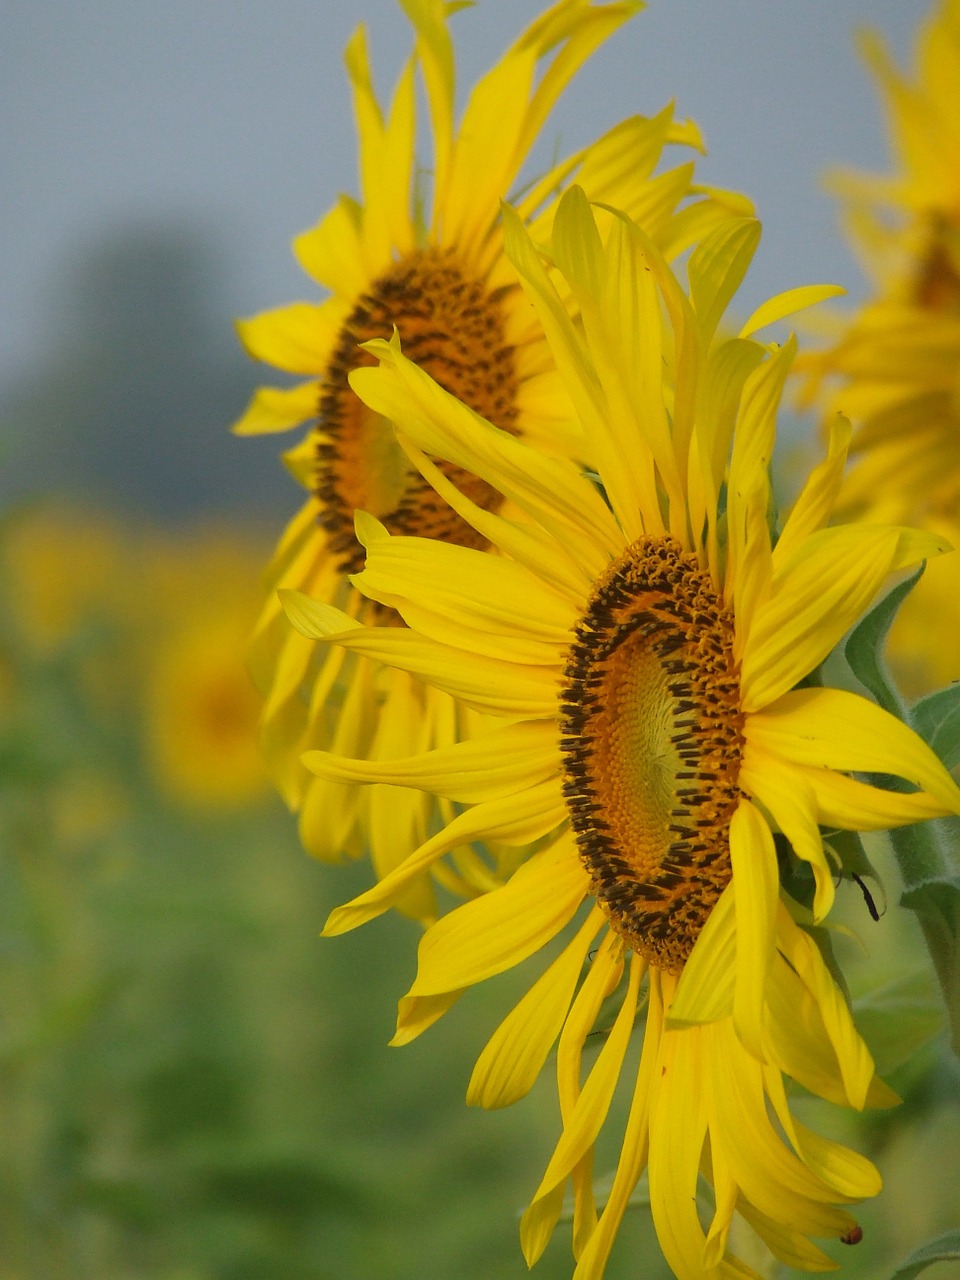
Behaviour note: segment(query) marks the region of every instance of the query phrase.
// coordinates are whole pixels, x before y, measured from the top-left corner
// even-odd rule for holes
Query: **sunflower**
[[[832,182],[844,202],[848,232],[873,283],[867,303],[842,326],[831,348],[806,357],[807,401],[819,397],[831,411],[839,408],[853,420],[852,463],[840,500],[849,511],[868,519],[906,520],[930,526],[951,540],[960,507],[960,95],[960,2],[947,0],[937,5],[919,33],[916,77],[911,81],[898,71],[878,34],[864,35],[862,48],[882,90],[896,162],[890,176],[839,175]],[[954,611],[959,567],[956,555],[927,573],[901,612],[891,636],[890,654],[900,680],[913,694],[960,677],[956,650],[942,643],[943,627],[929,628],[929,618]]]
[[[943,0],[919,32],[916,80],[902,76],[877,33],[863,36],[863,52],[883,91],[895,161],[895,171],[887,176],[841,174],[831,182],[844,203],[849,235],[871,279],[871,295],[828,350],[805,359],[811,378],[808,394],[817,394],[824,378],[831,382],[831,400],[853,420],[852,467],[843,487],[846,503],[874,517],[896,519],[955,518],[960,498],[960,117],[960,2]]]
[[[256,576],[262,545],[224,527],[175,537],[153,535],[139,548],[140,619],[148,618],[140,636],[144,757],[156,786],[171,801],[194,812],[237,813],[262,801],[270,786],[256,740],[260,701],[245,665],[246,640],[258,606]]]
[[[831,910],[845,831],[880,829],[960,810],[960,790],[916,734],[863,696],[821,685],[821,663],[891,576],[944,548],[935,536],[885,525],[828,526],[850,435],[838,422],[828,456],[811,473],[777,537],[771,533],[769,475],[778,404],[796,346],[760,343],[756,331],[831,291],[820,286],[790,291],[763,304],[734,338],[717,331],[759,240],[755,220],[728,219],[690,255],[686,293],[649,237],[624,214],[599,228],[584,193],[574,186],[560,201],[547,268],[517,215],[506,210],[507,249],[539,314],[596,460],[596,476],[494,427],[403,356],[397,340],[370,344],[381,365],[354,372],[351,385],[367,406],[396,423],[408,455],[434,487],[501,554],[391,533],[369,513],[356,516],[368,562],[353,581],[369,599],[399,612],[409,628],[364,627],[332,606],[291,592],[285,606],[303,635],[413,673],[500,723],[477,737],[402,760],[375,762],[310,751],[304,764],[328,780],[389,782],[446,797],[459,811],[374,887],[333,912],[324,931],[335,935],[380,915],[446,850],[487,839],[522,846],[518,867],[503,886],[452,909],[423,933],[415,982],[401,1003],[395,1044],[410,1041],[445,1012],[464,990],[545,950],[549,962],[479,1055],[467,1100],[494,1108],[528,1092],[554,1046],[563,1133],[520,1227],[529,1264],[547,1245],[572,1182],[577,1280],[601,1277],[624,1210],[644,1169],[658,1238],[672,1270],[684,1280],[755,1275],[727,1246],[736,1213],[784,1263],[818,1271],[834,1265],[811,1237],[841,1237],[856,1227],[847,1206],[881,1189],[870,1162],[802,1125],[787,1106],[788,1080],[850,1108],[892,1103],[811,931]],[[635,1080],[615,1177],[601,1212],[592,1194],[592,1152],[620,1077],[630,1069]],[[467,497],[434,458],[487,481],[521,513],[510,521]],[[608,1033],[584,1076],[585,1044],[603,1009]],[[892,774],[917,788],[888,791],[852,774]],[[556,283],[560,275],[577,301],[582,324],[572,322]],[[630,1068],[631,1030],[643,1019],[643,1045]]]
[[[284,534],[267,577],[268,599],[254,639],[253,672],[265,696],[261,741],[276,781],[291,806],[300,811],[301,839],[313,854],[330,860],[361,852],[368,841],[378,874],[391,870],[417,833],[425,834],[433,807],[419,794],[385,787],[362,790],[311,776],[299,763],[306,746],[329,746],[344,754],[386,758],[453,742],[474,729],[477,717],[422,681],[332,652],[316,663],[312,647],[288,626],[276,600],[276,587],[294,587],[335,604],[364,623],[389,611],[359,594],[348,581],[364,560],[352,523],[356,508],[374,513],[394,532],[427,536],[451,544],[482,548],[487,540],[431,489],[397,446],[390,425],[356,399],[347,382],[351,369],[373,360],[357,344],[399,330],[407,351],[444,386],[507,433],[574,456],[586,451],[547,347],[503,253],[499,201],[515,181],[559,93],[597,46],[643,6],[635,0],[598,5],[582,0],[561,0],[534,22],[474,89],[458,128],[454,122],[454,55],[446,17],[455,8],[437,0],[402,0],[417,39],[388,114],[383,115],[373,92],[362,27],[345,52],[359,130],[362,201],[342,197],[325,219],[293,242],[301,266],[331,295],[320,304],[299,302],[240,323],[240,336],[250,355],[308,379],[291,388],[261,387],[235,430],[241,434],[283,431],[309,422],[308,434],[286,459],[310,495]],[[638,218],[669,256],[684,250],[739,197],[692,188],[692,163],[652,176],[666,144],[702,145],[695,125],[676,122],[669,107],[654,118],[629,118],[591,145],[554,164],[520,196],[518,211],[538,239],[548,235],[559,191],[574,173],[593,199],[617,202]],[[423,70],[432,127],[432,193],[428,211],[415,164],[415,65]],[[467,852],[458,854],[459,869],[445,868],[448,885],[465,893],[494,884]],[[494,510],[503,500],[485,481],[448,468],[447,473],[481,508]],[[403,904],[416,915],[431,915],[433,894],[424,885]]]

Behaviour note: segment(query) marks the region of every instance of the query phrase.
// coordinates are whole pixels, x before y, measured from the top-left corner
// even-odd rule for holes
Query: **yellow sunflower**
[[[549,964],[483,1049],[469,1087],[469,1101],[497,1108],[527,1093],[555,1044],[562,1135],[520,1228],[528,1264],[544,1251],[572,1182],[577,1280],[601,1277],[626,1204],[646,1168],[655,1227],[670,1267],[683,1280],[756,1275],[727,1249],[735,1213],[788,1265],[820,1271],[834,1264],[809,1237],[841,1237],[856,1226],[846,1206],[881,1189],[870,1162],[799,1123],[787,1105],[788,1080],[850,1108],[892,1103],[808,926],[826,918],[842,866],[829,833],[886,828],[960,810],[960,790],[918,736],[865,697],[820,685],[820,664],[891,576],[944,548],[935,536],[887,525],[828,526],[849,436],[839,423],[827,458],[813,470],[776,538],[768,517],[777,407],[795,350],[753,338],[766,325],[831,291],[810,286],[764,303],[735,338],[717,330],[759,240],[755,220],[728,219],[690,255],[687,294],[649,238],[625,215],[599,229],[584,193],[573,187],[556,213],[548,271],[517,215],[506,211],[507,250],[539,315],[596,460],[596,477],[492,426],[402,355],[397,340],[370,344],[381,365],[356,371],[350,381],[365,405],[396,423],[408,454],[442,497],[501,554],[389,533],[373,516],[357,513],[368,563],[352,581],[371,600],[400,612],[409,629],[365,627],[328,604],[291,592],[285,605],[303,635],[399,667],[500,722],[476,738],[406,759],[376,762],[308,752],[305,765],[328,780],[389,782],[446,797],[459,811],[373,888],[331,914],[325,932],[336,935],[383,913],[446,849],[491,839],[524,846],[520,866],[503,886],[449,911],[422,936],[415,983],[401,1002],[396,1044],[415,1038],[467,989],[547,948]],[[628,1068],[636,1077],[616,1173],[601,1212],[592,1194],[592,1153],[619,1078]],[[475,502],[432,459],[439,457],[500,491],[520,514],[509,520]],[[619,1009],[585,1075],[585,1044],[609,996]],[[918,789],[889,792],[852,774],[894,774]],[[557,276],[575,297],[583,325],[571,322]],[[636,1019],[644,1020],[643,1046],[627,1068]],[[797,897],[780,885],[789,868]]]
[[[918,36],[918,77],[911,83],[895,66],[878,34],[865,35],[862,48],[883,92],[897,169],[890,176],[838,175],[832,182],[843,201],[850,236],[872,281],[872,294],[829,350],[805,358],[816,388],[823,377],[831,379],[833,401],[853,420],[852,467],[843,487],[848,503],[893,519],[955,516],[960,502],[960,94],[960,2],[949,0],[938,5]]]
[[[144,756],[156,785],[170,800],[191,810],[226,814],[261,802],[270,785],[256,741],[260,701],[245,664],[246,641],[258,608],[257,565],[263,547],[225,527],[174,538],[167,536],[145,538],[139,554],[140,617],[149,619],[140,637]]]
[[[310,422],[308,434],[286,459],[311,496],[287,529],[268,574],[268,598],[254,644],[253,672],[265,696],[262,745],[279,787],[300,815],[302,842],[316,856],[332,859],[362,852],[367,840],[379,874],[396,866],[415,835],[425,836],[433,807],[420,794],[384,787],[363,790],[309,775],[299,762],[305,746],[329,746],[344,754],[386,758],[455,741],[472,730],[476,718],[415,678],[354,661],[337,650],[316,662],[313,648],[288,626],[276,600],[276,587],[298,587],[365,621],[384,617],[387,611],[358,594],[347,579],[364,561],[352,524],[355,508],[377,514],[393,532],[428,536],[451,544],[482,547],[486,538],[441,500],[404,457],[387,422],[359,402],[347,384],[351,369],[373,360],[357,344],[399,330],[407,353],[447,388],[505,432],[574,456],[587,451],[535,318],[503,254],[499,202],[513,184],[557,97],[590,53],[643,5],[634,0],[597,5],[581,0],[560,0],[533,23],[473,90],[458,128],[454,121],[454,56],[444,0],[402,0],[415,32],[415,49],[385,116],[374,97],[362,27],[345,53],[359,131],[362,200],[343,197],[323,221],[295,240],[294,251],[307,273],[330,293],[323,303],[296,303],[240,323],[240,336],[252,356],[308,379],[291,388],[261,387],[235,430],[242,434],[281,431]],[[520,197],[517,208],[536,237],[548,236],[559,191],[574,173],[593,199],[616,202],[638,218],[668,256],[683,251],[731,205],[747,201],[692,187],[692,163],[652,176],[666,144],[701,145],[695,125],[675,122],[669,107],[653,119],[629,118],[593,144],[556,163]],[[423,71],[432,128],[431,196],[426,200],[414,162],[416,65]],[[503,499],[486,481],[447,467],[447,473],[480,507],[493,510]],[[446,868],[446,883],[464,892],[494,884],[465,851],[458,871]],[[425,885],[403,904],[416,915],[432,913],[432,893]]]
[[[868,301],[842,328],[830,349],[806,357],[808,400],[818,396],[853,420],[852,464],[840,500],[849,511],[870,519],[908,520],[938,529],[949,537],[960,512],[960,91],[960,2],[948,0],[937,5],[918,35],[916,78],[908,79],[897,69],[878,34],[865,35],[862,48],[883,92],[896,166],[890,176],[840,175],[832,182],[844,202],[848,233],[873,283]],[[929,616],[952,608],[960,567],[948,562],[927,574],[903,609],[891,638],[891,653],[901,679],[915,692],[960,677],[956,647],[943,643],[944,630],[926,626]]]

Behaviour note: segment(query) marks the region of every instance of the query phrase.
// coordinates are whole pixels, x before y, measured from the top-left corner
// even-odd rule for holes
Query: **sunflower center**
[[[422,535],[476,548],[486,544],[480,535],[440,499],[409,462],[396,441],[391,423],[365,406],[349,388],[348,375],[355,367],[377,363],[357,346],[375,338],[390,338],[396,325],[404,352],[446,389],[499,428],[516,432],[518,382],[514,350],[506,341],[501,298],[462,270],[453,252],[433,248],[409,254],[370,286],[346,321],[324,378],[318,432],[316,492],[321,504],[320,519],[344,573],[361,570],[365,554],[354,535],[353,516],[357,508],[374,513],[392,533]],[[443,460],[439,466],[470,499],[487,510],[494,510],[503,499],[489,484]]]
[[[937,215],[932,218],[928,245],[914,283],[914,294],[916,303],[925,309],[940,312],[960,313],[960,271],[957,266],[960,259],[960,227],[951,225],[945,216]]]
[[[729,824],[739,798],[738,782],[743,746],[739,675],[733,647],[733,623],[708,576],[674,539],[642,537],[627,547],[596,585],[567,656],[561,714],[564,790],[581,856],[591,876],[593,891],[615,929],[630,946],[665,971],[679,972],[730,875]]]

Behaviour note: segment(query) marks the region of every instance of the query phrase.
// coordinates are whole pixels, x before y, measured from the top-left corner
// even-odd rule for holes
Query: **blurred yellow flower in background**
[[[70,503],[50,501],[31,505],[7,514],[2,545],[4,564],[10,583],[9,602],[14,622],[26,646],[42,655],[51,655],[84,628],[115,614],[118,587],[129,570],[127,543],[118,520]]]
[[[246,667],[247,640],[259,605],[263,544],[228,527],[172,534],[73,505],[49,500],[9,514],[0,545],[4,604],[17,666],[59,663],[74,671],[93,715],[113,728],[134,722],[143,764],[169,802],[214,810],[238,808],[262,799],[269,783],[256,738],[261,703]],[[94,771],[77,782],[84,798],[64,809],[76,808],[78,830],[90,825],[78,815],[95,812],[99,790]],[[16,680],[11,676],[8,698],[17,697]],[[115,780],[105,780],[106,793],[114,794]]]
[[[454,51],[446,20],[453,9],[437,0],[402,0],[417,41],[386,117],[374,97],[362,27],[345,53],[358,126],[361,201],[344,196],[319,225],[295,239],[294,250],[305,271],[331,294],[321,304],[298,302],[240,323],[240,336],[252,356],[309,380],[289,389],[261,388],[235,430],[241,434],[282,431],[315,419],[315,426],[285,459],[311,495],[284,535],[268,576],[269,597],[254,640],[253,671],[265,695],[262,740],[266,757],[286,801],[299,812],[302,842],[311,853],[333,861],[369,849],[378,875],[386,874],[428,833],[434,801],[387,786],[364,789],[312,776],[299,763],[305,748],[330,747],[346,755],[387,758],[454,742],[476,730],[477,716],[409,674],[359,663],[336,649],[317,660],[314,649],[289,626],[276,601],[276,588],[302,589],[362,619],[401,624],[395,613],[366,599],[351,586],[350,575],[362,568],[363,550],[354,533],[354,511],[370,511],[395,532],[424,535],[454,545],[485,547],[487,539],[433,492],[397,446],[390,422],[357,401],[347,382],[351,370],[373,361],[358,344],[399,330],[406,352],[448,389],[502,430],[554,452],[589,455],[541,331],[503,253],[499,202],[513,186],[559,94],[593,50],[641,7],[638,0],[596,5],[583,0],[562,0],[545,11],[474,88],[458,127],[454,120]],[[591,145],[554,164],[519,197],[518,212],[537,240],[548,236],[560,190],[574,176],[593,199],[616,203],[636,217],[669,257],[685,249],[731,205],[749,213],[747,200],[694,187],[692,163],[652,176],[666,144],[702,145],[695,125],[675,122],[669,107],[654,118],[627,119]],[[496,880],[465,850],[434,874],[461,895],[494,887]],[[432,123],[429,195],[415,164],[415,72],[420,66]],[[500,509],[503,496],[477,477],[444,463],[447,474],[484,509]],[[434,893],[427,879],[412,885],[399,906],[423,919],[435,915]],[[561,282],[563,307],[574,303]]]
[[[269,783],[257,741],[260,701],[246,666],[247,639],[260,602],[261,546],[234,533],[212,530],[176,538],[157,540],[145,551],[141,587],[152,619],[144,661],[144,735],[146,759],[160,788],[178,802],[211,810],[241,808],[261,798]]]
[[[809,1237],[842,1237],[856,1226],[846,1206],[880,1191],[880,1175],[866,1159],[805,1127],[788,1107],[790,1080],[843,1107],[886,1106],[897,1099],[875,1075],[874,1062],[811,932],[832,909],[843,854],[823,831],[878,830],[960,810],[960,790],[921,738],[866,697],[818,684],[819,666],[896,573],[944,549],[936,536],[890,525],[828,526],[846,457],[848,430],[841,421],[776,538],[768,522],[777,408],[796,348],[755,339],[763,327],[837,291],[820,285],[789,291],[760,306],[734,338],[721,335],[722,319],[760,240],[754,219],[728,219],[691,253],[688,296],[651,239],[625,215],[598,225],[583,192],[574,187],[559,205],[546,267],[519,217],[507,211],[507,250],[545,327],[558,366],[593,447],[600,492],[578,466],[492,427],[401,354],[399,341],[370,343],[380,367],[354,371],[350,383],[369,409],[396,422],[409,455],[440,494],[502,554],[392,533],[370,515],[357,516],[368,564],[353,581],[373,601],[399,611],[410,629],[365,627],[327,603],[290,592],[286,608],[304,635],[413,672],[500,723],[470,740],[398,761],[351,760],[311,751],[304,764],[329,780],[388,782],[431,792],[461,806],[457,815],[372,888],[331,914],[325,932],[339,934],[382,914],[434,860],[462,842],[492,839],[526,847],[523,863],[502,887],[450,911],[423,935],[415,983],[401,1003],[395,1044],[413,1040],[469,988],[524,961],[563,935],[564,944],[482,1050],[467,1098],[497,1108],[528,1093],[556,1043],[562,1136],[520,1228],[528,1265],[546,1249],[572,1183],[576,1280],[598,1280],[639,1177],[647,1169],[652,1216],[665,1257],[681,1280],[755,1277],[729,1238],[739,1216],[786,1265],[819,1272],[834,1264]],[[602,1212],[595,1203],[592,1162],[639,1017],[645,1028],[617,1171]],[[432,458],[487,481],[522,513],[516,521],[476,503]],[[585,1078],[582,1057],[608,997],[616,1013]],[[896,775],[919,789],[893,792],[850,776],[868,770]],[[583,323],[571,321],[556,283],[563,276]],[[697,1204],[700,1174],[712,1186],[712,1202]]]
[[[77,680],[96,715],[110,722],[125,715],[131,701],[137,702],[138,660],[131,639],[137,634],[135,598],[129,587],[135,580],[136,551],[130,532],[119,518],[67,501],[51,499],[25,504],[7,513],[0,543],[0,575],[5,583],[4,604],[19,660],[39,664],[63,662],[75,664]]]
[[[937,530],[954,544],[960,515],[960,36],[959,0],[939,0],[918,32],[915,75],[909,79],[895,65],[878,33],[863,35],[862,49],[883,93],[895,166],[890,175],[837,174],[830,183],[842,200],[847,231],[872,284],[869,298],[826,350],[806,357],[807,395],[847,414],[854,424],[850,468],[840,499],[848,511],[864,519],[909,520]],[[927,621],[941,610],[952,616],[960,589],[960,555],[929,570],[904,607],[891,634],[891,653],[902,681],[915,693],[960,678],[960,646],[944,644],[942,628],[930,629]]]

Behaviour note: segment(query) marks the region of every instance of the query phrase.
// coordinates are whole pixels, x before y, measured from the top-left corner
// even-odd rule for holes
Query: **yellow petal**
[[[778,560],[785,560],[809,535],[826,526],[834,507],[843,477],[850,440],[851,428],[849,420],[837,413],[830,427],[830,440],[827,458],[812,470],[792,508],[777,542],[776,553]]]
[[[545,583],[573,602],[575,607],[581,608],[595,581],[569,554],[565,547],[535,524],[518,522],[484,510],[465,497],[447,478],[433,462],[406,437],[400,437],[399,442],[413,463],[447,503],[493,545],[521,564],[526,566]]]
[[[366,568],[350,580],[367,595],[398,609],[410,627],[428,637],[470,651],[510,661],[556,665],[570,643],[578,615],[569,602],[554,592],[523,566],[484,551],[453,545],[436,539],[389,536],[370,537],[358,521],[358,535],[368,551]]]
[[[235,322],[240,340],[251,357],[297,374],[318,375],[325,371],[333,345],[338,335],[342,316],[340,306],[300,302],[260,313],[253,317]]]
[[[527,1268],[532,1268],[542,1255],[553,1234],[563,1208],[565,1188],[561,1185],[529,1206],[521,1220],[520,1242]]]
[[[435,204],[431,225],[438,226],[438,205],[447,189],[453,128],[455,63],[453,46],[447,24],[447,8],[430,0],[401,0],[402,7],[417,33],[417,58],[422,70],[430,113],[434,152],[433,196]]]
[[[645,8],[645,0],[617,0],[600,6],[581,4],[557,3],[537,18],[520,38],[517,45],[534,42],[540,54],[559,47],[559,53],[542,74],[529,107],[524,116],[524,131],[517,151],[524,156],[528,153],[555,103],[571,78],[596,49],[628,20]]]
[[[595,1025],[603,1001],[612,994],[618,985],[623,971],[624,947],[618,936],[610,931],[603,937],[563,1026],[557,1052],[557,1075],[561,1117],[564,1122],[571,1116],[580,1094],[580,1075],[582,1052],[586,1037]],[[545,1248],[555,1228],[563,1202],[564,1186],[562,1182],[545,1195],[535,1198],[521,1219],[521,1244],[528,1266],[532,1266]]]
[[[737,420],[729,474],[729,503],[734,504],[728,513],[730,521],[738,525],[745,520],[747,514],[738,510],[739,494],[750,496],[759,482],[766,483],[776,435],[777,415],[784,386],[796,352],[796,340],[791,336],[776,353],[753,370],[745,379],[740,409]],[[761,507],[766,511],[765,501]]]
[[[241,436],[274,433],[286,431],[318,416],[320,393],[319,384],[314,380],[290,388],[262,387],[256,390],[247,409],[239,420],[231,428],[234,433]]]
[[[663,398],[662,325],[658,290],[638,237],[630,235],[623,221],[615,221],[607,246],[603,246],[590,206],[581,188],[573,186],[560,200],[553,231],[553,254],[577,301],[603,407],[596,420],[583,422],[607,495],[628,540],[659,531],[660,515],[653,464],[657,463],[669,495],[678,493],[678,471]]]
[[[342,195],[329,213],[314,227],[296,237],[293,242],[293,251],[302,268],[314,279],[331,290],[341,308],[342,323],[355,301],[371,283],[371,277],[361,236],[362,212],[356,202]],[[383,271],[390,265],[388,260],[378,266]]]
[[[565,816],[565,809],[556,782],[529,789],[520,795],[479,804],[461,814],[414,852],[395,870],[374,886],[348,903],[332,910],[324,929],[324,936],[333,936],[353,929],[384,913],[407,888],[412,880],[444,854],[462,844],[493,839],[520,845],[539,839],[551,832]]]
[[[938,552],[943,546],[943,538],[890,526],[855,524],[814,532],[782,560],[778,548],[773,551],[774,573],[770,598],[759,606],[750,630],[750,643],[743,659],[742,680],[744,710],[754,711],[772,701],[812,671],[826,656],[868,608],[891,573]]]
[[[467,1103],[492,1109],[511,1105],[529,1092],[562,1028],[589,948],[604,922],[603,914],[595,906],[575,937],[524,996],[495,1031],[478,1058],[467,1091]]]
[[[814,1094],[842,1106],[848,1105],[848,1099],[833,1044],[827,1031],[822,1013],[814,995],[782,956],[777,954],[767,989],[767,1007],[768,1059],[787,1075]]]
[[[546,668],[517,664],[504,665],[493,659],[467,653],[422,638],[402,628],[357,628],[353,620],[335,608],[291,590],[280,594],[292,624],[304,635],[342,645],[355,652],[417,675],[479,710],[503,715],[554,718],[556,714],[559,672]]]
[[[741,1197],[738,1206],[738,1212],[757,1233],[778,1260],[789,1266],[805,1271],[821,1272],[836,1269],[837,1264],[821,1249],[800,1232],[759,1212],[754,1206]]]
[[[769,299],[753,312],[740,331],[739,337],[749,337],[759,330],[797,312],[815,305],[827,299],[843,295],[846,291],[842,286],[829,284],[800,286],[778,294]]]
[[[867,1159],[855,1152],[814,1132],[793,1116],[790,1110],[781,1072],[772,1068],[765,1071],[765,1087],[777,1116],[792,1146],[816,1176],[834,1191],[838,1199],[858,1200],[879,1194],[882,1188],[882,1180],[877,1170]]]
[[[691,296],[699,325],[706,341],[712,337],[731,299],[742,281],[759,244],[761,231],[760,224],[754,219],[735,219],[731,218],[714,231],[696,248],[691,256],[688,270]]]
[[[934,753],[913,730],[875,704],[846,690],[811,688],[789,691],[770,706],[746,719],[745,736],[762,750],[797,763],[854,772],[876,772],[892,774],[918,785],[943,806],[941,814],[960,813],[960,791]]]
[[[827,915],[833,904],[835,893],[832,870],[826,856],[818,823],[819,811],[816,795],[809,781],[798,768],[757,750],[753,743],[748,743],[740,773],[740,785],[766,808],[798,856],[809,863],[815,878],[814,918],[818,922]]]
[[[409,994],[419,996],[470,986],[519,963],[557,935],[569,921],[588,891],[589,878],[569,837],[558,840],[525,862],[504,886],[467,903],[444,915],[420,940],[417,975]]]
[[[601,1280],[612,1245],[633,1191],[646,1163],[648,1146],[648,1121],[650,1100],[655,1084],[655,1076],[662,1025],[662,1004],[656,975],[651,974],[649,999],[641,1058],[629,1111],[624,1138],[611,1190],[597,1227],[586,1243],[575,1273],[574,1280]]]
[[[851,1106],[861,1110],[866,1103],[867,1094],[874,1075],[873,1059],[853,1023],[848,1007],[828,970],[813,940],[793,922],[785,908],[781,904],[777,926],[778,945],[811,994],[822,1018],[839,1064],[845,1090]]]
[[[726,1163],[745,1200],[773,1220],[785,1221],[803,1234],[839,1236],[847,1218],[830,1203],[837,1198],[834,1189],[825,1185],[786,1144],[768,1112],[761,1064],[738,1047],[731,1024],[721,1023],[704,1029],[703,1051],[710,1065],[704,1073],[707,1088],[711,1143],[717,1159]]]
[[[612,1029],[606,1037],[570,1116],[565,1118],[562,1134],[531,1205],[565,1182],[573,1168],[593,1145],[607,1116],[623,1063],[636,1014],[640,980],[646,966],[635,953],[631,958],[628,985]]]
[[[462,989],[421,997],[405,996],[399,1001],[397,1027],[390,1044],[393,1048],[410,1043],[441,1018],[463,993]]]
[[[737,966],[735,904],[736,885],[731,882],[723,891],[710,913],[680,976],[674,996],[666,1012],[666,1026],[671,1029],[708,1023],[732,1015]]]
[[[591,572],[599,575],[607,559],[623,542],[612,515],[588,479],[574,465],[561,459],[534,454],[525,444],[485,421],[438,385],[427,374],[403,356],[395,344],[377,341],[364,345],[382,361],[379,368],[360,368],[351,373],[350,384],[364,403],[393,422],[429,454],[444,457],[474,475],[486,480],[555,536]]]
[[[735,893],[736,928],[736,980],[733,1005],[733,1023],[741,1043],[757,1058],[762,1060],[762,1031],[767,977],[772,959],[776,909],[778,900],[778,870],[773,838],[767,823],[753,804],[742,798],[730,822],[730,852]]]
[[[470,94],[452,152],[452,163],[445,191],[438,194],[437,216],[446,236],[470,253],[475,253],[490,229],[498,201],[509,189],[523,156],[517,154],[526,103],[529,97],[537,60],[536,50],[528,48],[512,50],[475,85]]]
[[[345,61],[352,87],[359,142],[359,154],[363,210],[362,234],[367,262],[389,262],[392,248],[404,252],[412,246],[413,235],[409,212],[413,137],[413,62],[406,64],[398,83],[389,130],[385,126],[372,84],[364,29],[360,26],[346,46]]]
[[[707,1127],[707,1116],[702,1081],[704,1027],[672,1032],[666,1030],[661,1041],[659,1061],[652,1088],[649,1143],[649,1178],[651,1210],[659,1242],[668,1263],[677,1276],[692,1277],[703,1275],[701,1262],[705,1239],[696,1208],[697,1182]]]
[[[541,722],[533,721],[511,725],[412,757],[377,759],[349,759],[328,752],[308,751],[302,757],[303,765],[319,776],[342,782],[382,782],[420,790],[470,804],[523,790],[557,776],[560,768],[554,727]]]
[[[793,769],[812,789],[817,804],[817,822],[823,826],[856,831],[883,830],[943,815],[943,806],[924,792],[894,792],[875,787],[831,770],[796,764]]]

